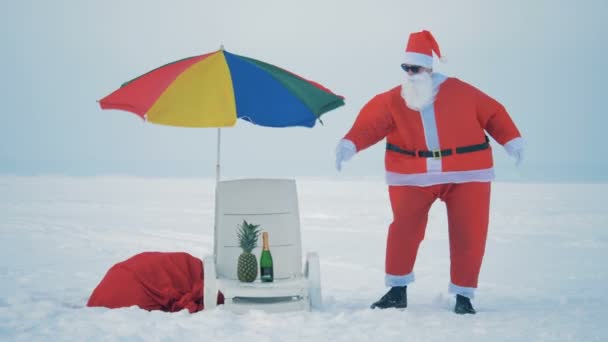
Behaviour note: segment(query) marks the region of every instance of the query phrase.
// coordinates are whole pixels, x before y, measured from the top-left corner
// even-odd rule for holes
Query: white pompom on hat
[[[407,46],[405,50],[405,56],[403,62],[405,64],[422,66],[426,68],[433,68],[433,52],[443,62],[448,61],[442,56],[437,42],[430,31],[424,30],[419,32],[415,32],[410,34]]]

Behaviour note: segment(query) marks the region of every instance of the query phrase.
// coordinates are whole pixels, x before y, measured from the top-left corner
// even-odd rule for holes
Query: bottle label
[[[272,281],[273,279],[273,268],[271,267],[262,267],[260,271],[261,271],[261,279],[264,281]]]

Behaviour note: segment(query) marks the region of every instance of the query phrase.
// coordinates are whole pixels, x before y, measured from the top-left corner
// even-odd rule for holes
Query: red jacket
[[[503,106],[495,100],[474,87],[456,78],[448,78],[439,74],[433,74],[433,80],[437,91],[434,102],[418,111],[408,108],[401,94],[401,85],[375,96],[361,110],[355,122],[344,138],[353,142],[358,152],[387,137],[387,143],[400,149],[414,152],[423,151],[451,149],[484,143],[486,132],[502,145],[522,136]],[[478,181],[489,181],[494,178],[491,148],[463,154],[457,153],[439,158],[428,158],[413,156],[387,149],[385,157],[388,184],[427,185],[455,182]]]

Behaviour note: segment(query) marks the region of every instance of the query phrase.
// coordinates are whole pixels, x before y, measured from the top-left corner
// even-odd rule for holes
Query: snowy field
[[[490,232],[475,305],[478,315],[458,316],[451,312],[455,300],[447,292],[449,273],[447,222],[443,203],[437,202],[431,212],[426,238],[421,247],[416,267],[417,280],[408,290],[409,307],[405,311],[368,309],[369,305],[385,293],[383,274],[385,239],[390,216],[386,187],[381,179],[297,179],[302,225],[303,251],[318,251],[321,261],[324,308],[319,312],[272,314],[256,311],[240,316],[219,308],[190,315],[186,310],[178,313],[148,312],[134,307],[115,310],[85,307],[88,296],[112,265],[142,251],[184,251],[200,258],[212,251],[214,179],[181,179],[114,177],[82,178],[0,176],[0,340],[53,341],[69,340],[84,341],[166,341],[562,341],[608,341],[608,335],[608,212],[605,201],[608,184],[544,184],[494,183]]]

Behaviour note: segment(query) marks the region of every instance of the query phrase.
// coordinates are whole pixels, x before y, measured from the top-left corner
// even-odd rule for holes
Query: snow
[[[0,340],[84,340],[286,341],[608,341],[607,308],[608,211],[604,207],[604,194],[608,192],[608,184],[560,184],[494,183],[490,232],[478,291],[474,304],[479,314],[463,316],[452,314],[454,299],[447,292],[449,277],[449,255],[444,204],[437,202],[431,212],[425,240],[422,244],[416,266],[416,281],[408,290],[409,307],[404,310],[370,310],[369,305],[385,293],[383,268],[386,231],[391,219],[386,188],[381,178],[297,178],[302,226],[303,252],[316,251],[320,254],[324,307],[322,311],[273,314],[258,311],[237,315],[220,308],[189,315],[186,310],[177,313],[149,312],[134,307],[114,310],[84,306],[91,292],[112,265],[142,251],[184,251],[201,258],[212,251],[213,237],[214,179],[137,178],[122,176],[92,177],[0,176]]]

